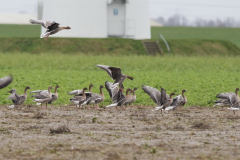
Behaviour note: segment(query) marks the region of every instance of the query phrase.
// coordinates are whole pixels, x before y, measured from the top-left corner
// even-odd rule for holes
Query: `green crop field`
[[[229,41],[235,44],[239,47],[240,47],[240,28],[208,28],[186,27],[151,27],[151,35],[152,39],[159,39],[159,34],[162,34],[167,40],[174,39],[187,39],[216,40],[220,40]],[[41,27],[38,25],[0,25],[0,37],[29,37],[36,38],[40,37],[40,31]]]
[[[99,92],[99,86],[104,85],[105,81],[112,81],[108,74],[104,71],[95,66],[95,64],[103,64],[122,68],[123,73],[127,74],[135,78],[133,81],[126,79],[124,82],[125,90],[128,88],[138,87],[136,104],[143,105],[150,105],[154,106],[154,103],[150,100],[148,95],[143,92],[141,85],[148,85],[159,89],[162,87],[166,89],[169,95],[171,91],[179,95],[182,89],[187,89],[187,94],[188,102],[187,106],[212,106],[215,99],[216,94],[222,92],[232,92],[240,85],[239,65],[240,57],[224,56],[217,56],[213,57],[207,56],[194,56],[190,57],[182,56],[158,56],[154,57],[148,56],[112,56],[108,55],[98,56],[78,54],[79,55],[53,54],[43,54],[15,53],[7,54],[1,53],[0,56],[0,78],[11,73],[14,77],[13,83],[6,88],[0,90],[0,104],[11,104],[11,101],[7,99],[8,95],[7,91],[13,88],[17,89],[18,93],[22,95],[25,86],[30,86],[32,90],[47,89],[48,85],[55,86],[57,83],[60,87],[59,92],[60,99],[54,103],[57,105],[64,104],[70,104],[69,99],[72,97],[66,94],[70,91],[87,87],[91,83],[95,85],[93,92]],[[106,90],[104,90],[106,99],[102,105],[110,104],[110,99]],[[32,98],[28,98],[25,104],[32,104]]]
[[[235,44],[239,47],[240,47],[240,38],[239,40],[240,34],[240,28],[207,28],[187,27],[152,27],[151,30],[151,35],[152,39],[159,39],[159,34],[162,34],[167,40],[174,39],[188,39],[215,40],[220,40],[229,41]]]

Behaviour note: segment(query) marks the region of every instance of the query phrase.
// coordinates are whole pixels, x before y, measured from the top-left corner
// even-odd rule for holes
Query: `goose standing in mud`
[[[47,107],[48,102],[52,99],[52,94],[50,90],[53,88],[50,86],[49,85],[47,92],[45,91],[47,90],[41,90],[43,91],[40,90],[31,92],[32,93],[39,93],[35,95],[33,95],[31,96],[37,98],[32,101],[35,102],[41,103],[41,107],[42,109],[42,104],[45,103],[46,103],[46,109]],[[42,91],[41,92],[40,92],[38,91]]]
[[[222,109],[223,111],[223,107],[227,106],[230,107],[231,106],[228,100],[229,99],[221,98],[219,99],[214,102],[216,104],[213,106],[218,106],[222,107]],[[235,90],[235,94],[237,98],[239,99],[239,95],[238,94],[239,88],[236,88]],[[233,92],[229,92],[227,93],[220,93],[223,94],[234,94]]]
[[[131,96],[131,100],[129,104],[131,107],[131,104],[135,102],[136,100],[136,96],[135,91],[139,88],[136,87],[132,90],[130,91],[134,94]]]
[[[48,37],[48,36],[56,33],[64,29],[72,29],[69,26],[65,27],[59,27],[59,23],[57,23],[54,21],[37,20],[36,20],[30,19],[30,23],[35,24],[39,24],[43,26],[43,27],[47,29],[46,32],[41,35],[40,38],[44,38],[44,36],[46,41]]]
[[[87,89],[85,86],[83,89],[83,92],[81,96],[79,95],[77,95],[70,99],[70,101],[76,105],[76,108],[78,104],[79,105],[79,109],[81,109],[81,105],[86,101],[86,96],[85,92]]]
[[[121,106],[125,105],[125,106],[130,103],[131,99],[131,95],[128,93],[132,90],[131,89],[127,89],[126,94],[126,96],[123,95],[123,91],[124,92],[122,88],[120,88],[117,95],[117,102],[112,104],[105,107],[112,107],[116,106],[116,109],[118,109],[117,106],[123,107]],[[125,107],[122,109],[126,109]]]
[[[11,99],[14,105],[19,106],[23,104],[27,98],[27,90],[31,88],[28,86],[26,86],[24,92],[24,94],[23,95],[19,95],[17,94],[15,89],[13,89],[9,91],[11,94],[8,98],[9,99]]]
[[[173,102],[172,103],[169,107],[165,108],[166,111],[173,110],[177,109],[178,107],[183,106],[187,103],[187,99],[184,93],[184,92],[188,92],[186,90],[182,90],[182,95],[183,96],[179,95],[174,98],[173,97]]]
[[[13,80],[13,76],[11,75],[1,78],[0,79],[0,89],[7,87],[12,81]]]
[[[37,94],[31,96],[36,98],[39,99],[46,98],[44,97],[49,95],[49,91],[47,90],[35,90],[37,91],[33,91],[29,93],[37,93]],[[56,101],[58,99],[58,95],[57,88],[61,88],[57,85],[55,87],[55,93],[51,93],[52,95],[52,99],[47,103],[52,105],[50,106],[53,107],[52,104],[52,102]],[[43,95],[45,96],[42,96]]]
[[[230,93],[232,92],[228,93],[221,93],[216,96],[217,98],[226,99],[227,99],[230,105],[230,108],[227,109],[234,111],[233,112],[235,116],[235,111],[236,111],[240,110],[240,101],[238,96],[234,93]]]
[[[55,91],[56,92],[52,93],[52,99],[47,103],[52,105],[50,106],[53,107],[52,104],[52,102],[56,101],[58,99],[58,95],[57,88],[61,88],[57,85],[55,87]]]
[[[131,80],[133,80],[133,77],[131,77],[122,73],[120,68],[112,67],[104,65],[95,65],[102,69],[106,71],[110,76],[113,80],[115,80],[111,87],[111,88],[115,88],[118,84],[120,88],[124,89],[124,88],[123,84],[122,84],[125,79],[127,78]]]
[[[104,92],[103,94],[102,88],[103,88],[105,87],[101,85],[100,88],[100,94],[94,93],[92,93],[90,98],[87,100],[86,99],[87,103],[85,104],[90,105],[88,104],[92,103],[97,105],[96,109],[98,109],[99,108],[98,103],[100,103],[104,101],[105,97],[104,96]]]
[[[92,89],[91,91],[92,87],[94,87],[93,83],[92,85],[91,83],[89,86],[89,92],[85,92],[86,97],[86,101],[81,105],[86,105],[90,97],[91,99],[92,96]],[[80,90],[79,88],[78,90],[74,90],[68,93],[69,95],[82,96],[83,94],[83,89]],[[78,102],[76,102],[74,103],[74,101],[72,101],[74,104],[76,103],[77,106],[78,104]],[[89,104],[87,106],[89,109]],[[92,104],[94,103],[89,103]]]
[[[162,88],[161,89],[161,94],[160,91],[158,89],[148,86],[142,85],[142,89],[150,96],[150,98],[159,106],[155,107],[155,110],[157,110],[161,109],[161,114],[163,109],[164,111],[166,107],[170,106],[173,101],[172,96],[176,94],[172,93],[171,92],[170,97],[167,93],[166,95],[166,90]]]

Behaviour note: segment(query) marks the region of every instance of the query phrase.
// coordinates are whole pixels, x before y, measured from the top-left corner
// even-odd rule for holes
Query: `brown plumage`
[[[27,90],[31,88],[28,86],[26,86],[24,92],[24,94],[23,95],[19,95],[17,94],[15,89],[13,89],[10,91],[8,92],[13,93],[7,98],[10,99],[11,99],[14,105],[19,106],[23,104],[27,98]]]
[[[41,92],[38,93],[38,94],[31,96],[37,98],[32,101],[35,102],[41,103],[41,107],[42,109],[42,104],[45,103],[46,105],[46,109],[47,107],[47,105],[50,100],[51,102],[52,96],[52,94],[50,90],[52,89],[52,86],[50,86],[49,85],[48,90],[46,94],[44,89],[44,92],[43,90],[44,93]],[[33,91],[33,93],[36,92],[38,91]]]
[[[83,88],[83,92],[82,96],[75,96],[69,100],[72,102],[75,104],[77,105],[75,106],[79,105],[79,109],[80,107],[86,100],[86,96],[85,91],[88,89],[85,87]]]
[[[102,90],[102,88],[106,88],[105,87],[101,85],[100,88],[100,94],[94,93],[92,93],[90,98],[88,99],[86,104],[89,105],[91,103],[96,104],[97,105],[96,109],[98,109],[99,108],[98,103],[99,103],[103,102],[105,98],[104,94]]]
[[[7,87],[12,81],[13,80],[13,76],[11,75],[1,78],[0,79],[0,89]]]
[[[59,23],[57,23],[54,21],[37,20],[30,19],[30,23],[35,24],[39,24],[43,26],[43,27],[47,29],[45,33],[41,35],[40,39],[41,38],[44,38],[45,36],[45,41],[48,37],[48,36],[56,33],[64,29],[72,29],[69,26],[65,27],[59,27]]]
[[[115,88],[118,84],[120,88],[124,89],[124,88],[123,84],[122,84],[125,79],[127,78],[131,80],[133,80],[133,77],[131,77],[122,73],[120,68],[112,67],[104,65],[95,65],[102,69],[106,71],[115,82],[112,84],[111,88]]]

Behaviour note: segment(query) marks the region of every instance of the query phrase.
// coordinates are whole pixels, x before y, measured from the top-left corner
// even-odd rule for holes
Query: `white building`
[[[150,27],[149,8],[148,0],[41,0],[39,4],[39,18],[46,20],[53,20],[60,23],[60,26],[70,26],[72,29],[60,32],[53,36],[57,37],[69,37],[92,38],[96,38],[117,37],[139,39],[151,39]],[[44,27],[41,32],[45,32]]]

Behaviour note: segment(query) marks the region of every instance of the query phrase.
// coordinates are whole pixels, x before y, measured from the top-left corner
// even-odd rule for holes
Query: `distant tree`
[[[215,20],[206,20],[199,18],[190,23],[187,18],[179,14],[173,14],[175,15],[171,16],[167,19],[166,19],[163,17],[159,17],[156,19],[155,20],[160,23],[164,25],[165,26],[188,26],[205,27],[240,27],[240,20],[238,21],[234,20],[234,19],[229,17],[224,20],[219,19],[219,18]]]

